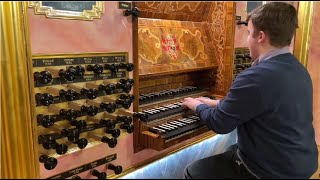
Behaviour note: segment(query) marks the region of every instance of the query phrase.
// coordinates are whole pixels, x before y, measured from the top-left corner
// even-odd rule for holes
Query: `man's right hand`
[[[216,107],[218,105],[219,101],[220,100],[213,100],[209,98],[205,97],[197,97],[199,98],[194,98],[197,100],[202,102],[203,103],[209,105],[207,106]]]

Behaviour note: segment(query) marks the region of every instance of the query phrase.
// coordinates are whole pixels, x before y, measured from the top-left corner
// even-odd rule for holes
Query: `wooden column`
[[[39,178],[39,168],[38,153],[36,148],[37,142],[35,131],[36,123],[33,112],[34,98],[32,90],[33,84],[33,79],[31,69],[31,57],[27,13],[27,6],[26,2],[17,2],[12,1],[8,2],[0,2],[1,36],[1,178],[7,179],[16,178]]]

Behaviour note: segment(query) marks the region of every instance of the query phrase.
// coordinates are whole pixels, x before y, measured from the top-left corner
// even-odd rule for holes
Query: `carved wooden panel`
[[[232,73],[233,69],[234,43],[234,34],[235,30],[234,26],[235,20],[235,2],[211,2],[211,7],[209,13],[209,15],[206,20],[207,24],[208,37],[210,37],[208,46],[212,49],[213,57],[217,62],[218,66],[218,70],[216,78],[215,77],[216,84],[213,88],[214,93],[220,95],[225,95],[229,89],[232,82],[233,77]]]
[[[145,2],[136,2],[136,5],[139,9],[141,18],[150,18],[159,19],[176,20],[187,21],[200,22],[204,20],[205,20],[208,11],[210,7],[210,2],[182,2],[177,1],[173,2],[163,2],[147,1]]]
[[[209,44],[206,31],[204,30],[205,24],[196,22],[187,22],[168,20],[160,20],[143,18],[139,19],[138,38],[138,54],[140,74],[142,75],[150,72],[147,68],[157,68],[159,73],[165,70],[173,70],[177,68],[186,69],[204,67],[215,65],[215,60],[212,55],[212,49],[207,45]],[[161,68],[165,68],[162,71]]]

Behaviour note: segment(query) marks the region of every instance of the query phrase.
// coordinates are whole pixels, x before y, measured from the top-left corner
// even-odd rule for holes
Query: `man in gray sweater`
[[[281,2],[271,2],[255,9],[248,16],[248,45],[251,57],[255,60],[252,67],[240,73],[235,80],[225,98],[221,101],[202,98],[185,98],[182,105],[196,112],[199,116],[201,121],[218,134],[228,133],[237,128],[238,142],[224,153],[196,161],[188,165],[185,170],[185,178],[195,179],[210,178],[310,178],[316,171],[318,167],[318,153],[313,124],[313,101],[312,82],[309,74],[305,68],[289,51],[289,45],[298,25],[297,12],[292,5]]]

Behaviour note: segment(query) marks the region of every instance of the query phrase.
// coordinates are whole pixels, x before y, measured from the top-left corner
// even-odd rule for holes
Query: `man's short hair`
[[[249,13],[247,19],[247,23],[251,19],[254,29],[254,36],[258,35],[259,31],[265,32],[268,36],[270,40],[270,45],[277,47],[282,47],[290,45],[292,39],[298,25],[297,11],[293,6],[287,3],[281,2],[271,2],[258,7]]]

